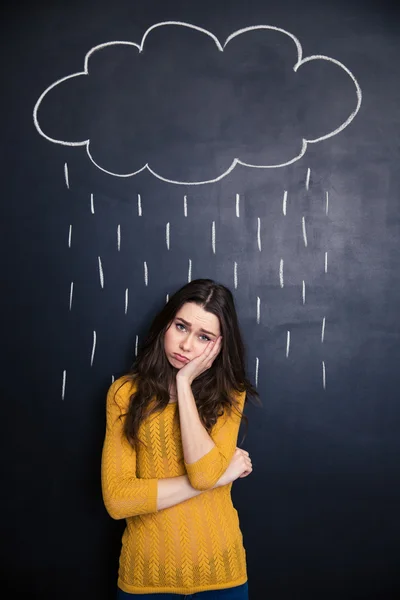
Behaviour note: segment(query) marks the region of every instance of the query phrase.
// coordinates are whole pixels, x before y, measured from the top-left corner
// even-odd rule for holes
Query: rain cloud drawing
[[[352,72],[338,60],[324,55],[303,56],[301,43],[291,32],[267,24],[248,27],[233,32],[223,44],[212,32],[192,24],[176,21],[156,23],[146,31],[140,43],[128,41],[111,41],[94,46],[85,56],[83,70],[61,78],[45,89],[36,102],[33,112],[34,124],[39,134],[52,143],[73,147],[84,147],[91,162],[100,170],[114,177],[132,177],[146,170],[159,180],[178,185],[200,185],[219,181],[233,171],[237,165],[253,169],[281,168],[294,163],[304,156],[309,146],[339,134],[351,123],[360,109],[362,98],[361,88]],[[296,104],[297,89],[309,68],[318,66],[340,78],[347,90],[339,116],[331,117],[329,128],[324,121],[319,130],[311,135],[301,130],[299,115],[304,114],[304,108]],[[200,164],[207,165],[206,176],[195,167]],[[255,58],[259,69],[253,74]],[[55,116],[61,109],[63,120]]]

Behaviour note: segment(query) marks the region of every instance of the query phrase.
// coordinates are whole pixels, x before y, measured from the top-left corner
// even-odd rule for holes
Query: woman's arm
[[[178,374],[176,378],[176,383],[179,406],[179,415],[185,466],[191,486],[196,489],[203,491],[212,489],[226,470],[235,453],[241,418],[234,408],[229,416],[226,412],[216,421],[210,436],[200,420],[190,383],[186,377],[181,379]],[[243,411],[246,393],[244,392],[237,397],[239,401],[239,410]]]

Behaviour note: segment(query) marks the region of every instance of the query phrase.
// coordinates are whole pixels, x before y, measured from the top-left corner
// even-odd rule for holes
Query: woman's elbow
[[[216,484],[219,478],[213,477],[211,478],[209,474],[196,473],[196,475],[188,476],[190,484],[195,490],[200,491],[206,491],[212,489]]]

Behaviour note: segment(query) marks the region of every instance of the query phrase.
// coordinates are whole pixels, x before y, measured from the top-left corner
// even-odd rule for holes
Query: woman
[[[249,453],[236,447],[241,418],[247,392],[258,399],[258,394],[245,375],[244,350],[232,294],[227,288],[208,279],[199,279],[189,283],[175,293],[157,316],[129,374],[115,381],[110,388],[107,397],[107,425],[102,457],[102,487],[105,506],[111,517],[126,520],[119,566],[118,599],[140,598],[144,599],[169,600],[179,597],[209,600],[248,600],[246,557],[237,513],[231,501],[232,481],[251,474],[252,466]]]

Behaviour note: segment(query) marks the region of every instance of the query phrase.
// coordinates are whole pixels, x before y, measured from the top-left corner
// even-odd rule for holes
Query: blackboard
[[[250,426],[245,445],[253,459],[254,473],[232,487],[247,550],[250,599],[389,599],[399,597],[399,438],[400,174],[399,7],[393,2],[289,1],[177,2],[80,1],[7,4],[2,21],[3,79],[2,104],[2,223],[3,407],[2,581],[6,592],[44,599],[114,598],[122,524],[111,521],[103,506],[100,487],[100,458],[105,426],[105,394],[112,380],[128,368],[153,316],[171,293],[190,279],[210,276],[233,290],[248,353],[248,371],[261,396],[263,407],[246,406]]]

